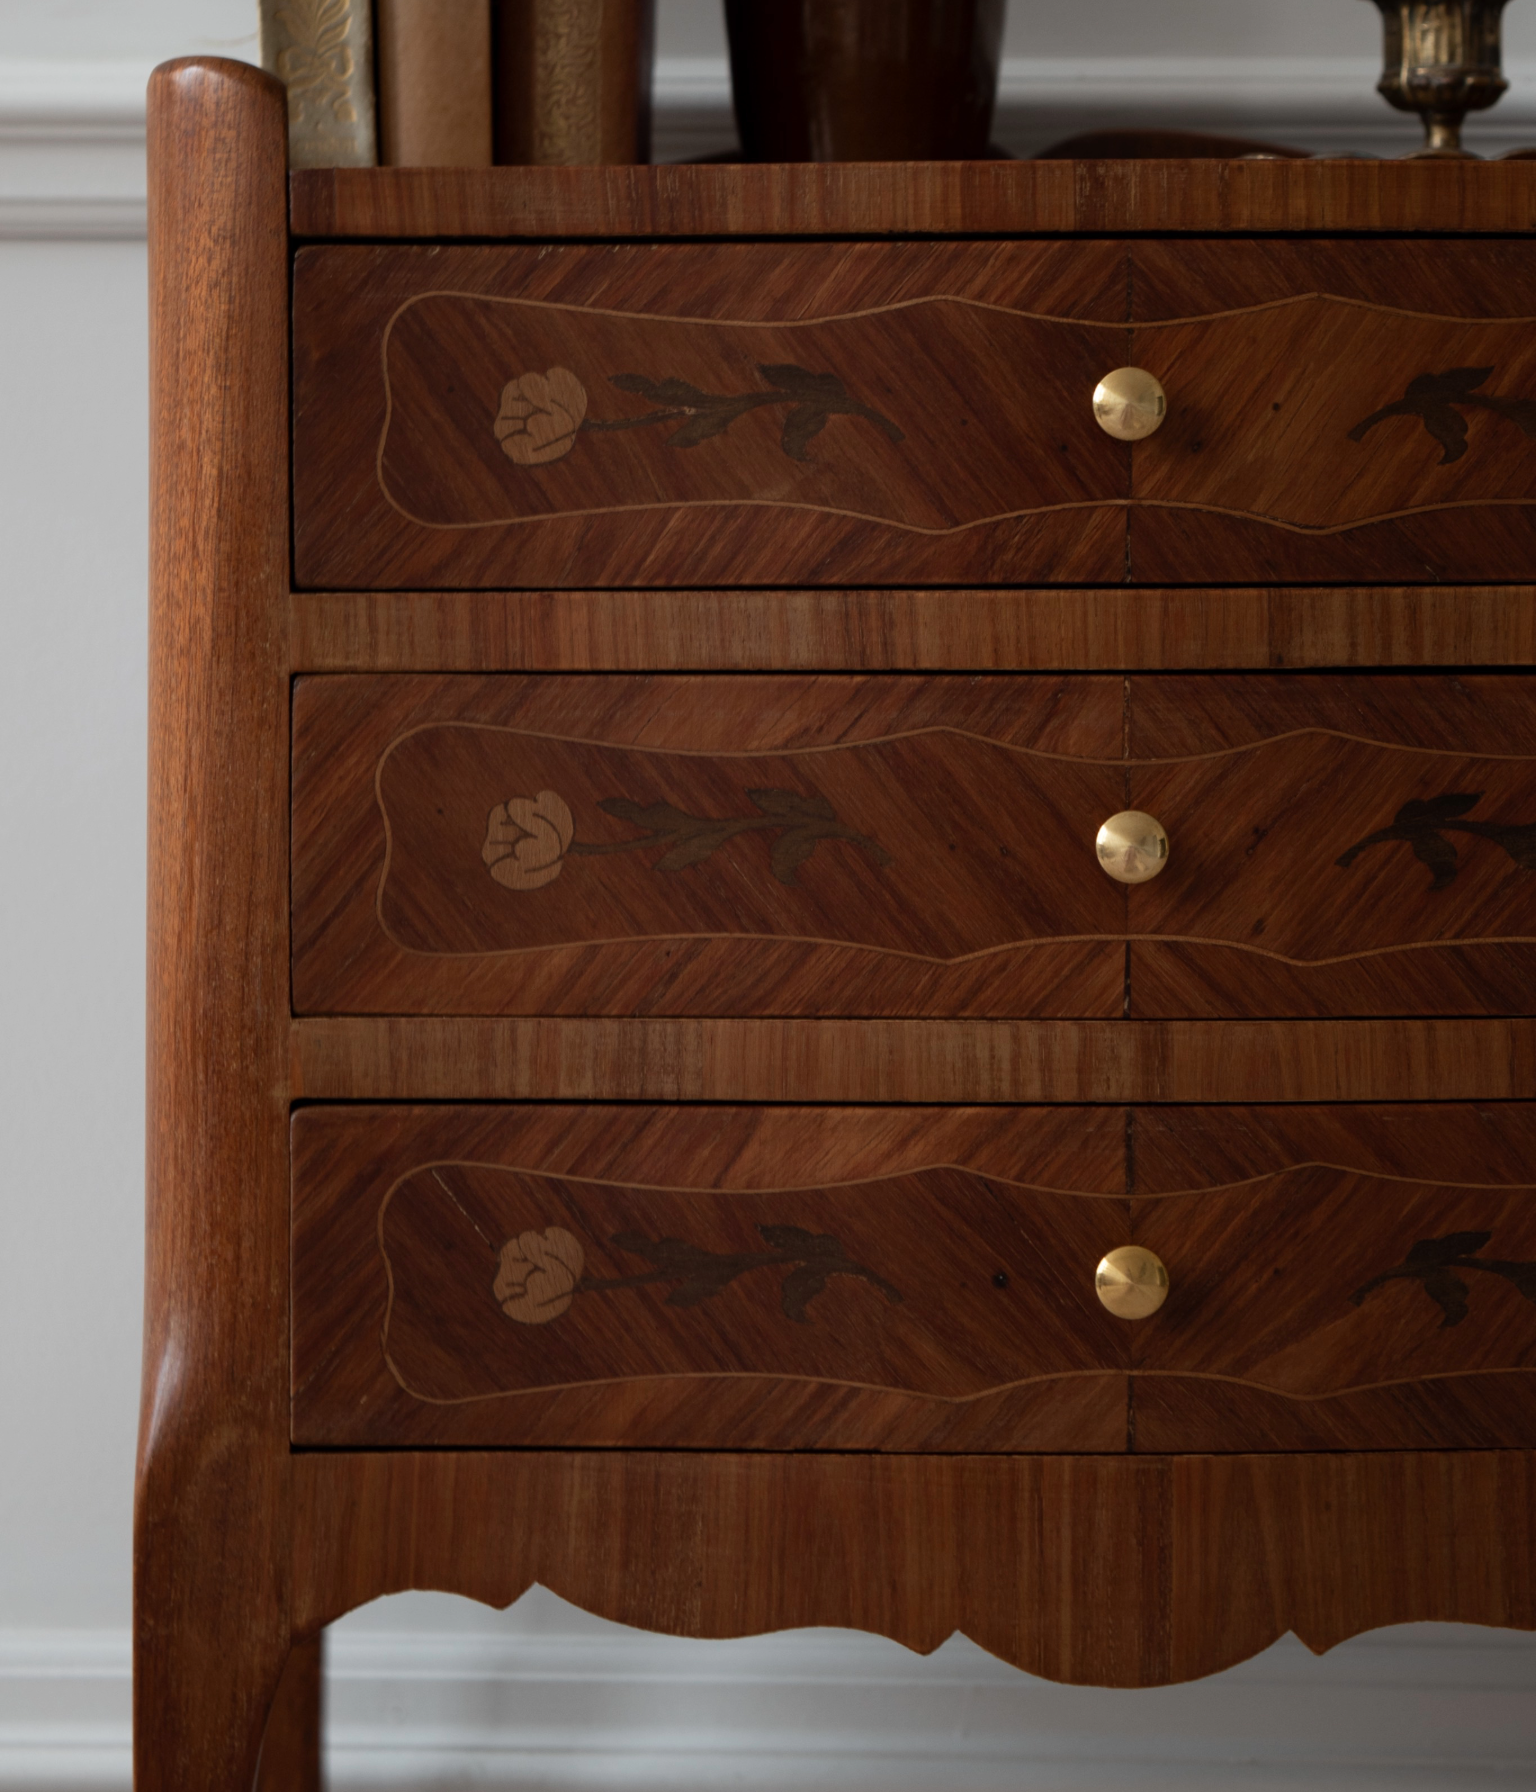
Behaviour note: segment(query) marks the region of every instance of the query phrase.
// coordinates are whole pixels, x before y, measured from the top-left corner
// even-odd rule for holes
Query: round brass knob
[[[1112,1249],[1098,1264],[1095,1276],[1095,1290],[1100,1303],[1113,1315],[1128,1320],[1144,1319],[1154,1313],[1163,1305],[1168,1293],[1169,1279],[1165,1265],[1155,1254],[1143,1247],[1131,1245]]]
[[[1166,395],[1160,382],[1146,370],[1134,367],[1122,367],[1105,375],[1095,387],[1092,403],[1095,420],[1107,434],[1121,441],[1138,441],[1151,435],[1161,426],[1166,414]]]
[[[1128,884],[1143,883],[1158,875],[1164,868],[1169,856],[1169,836],[1155,817],[1140,811],[1123,811],[1112,816],[1101,825],[1096,838],[1096,855],[1103,870],[1117,881]]]

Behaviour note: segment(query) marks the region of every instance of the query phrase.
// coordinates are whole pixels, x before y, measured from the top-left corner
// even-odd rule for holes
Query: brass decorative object
[[[1469,157],[1459,138],[1465,113],[1491,107],[1508,87],[1501,71],[1501,16],[1506,0],[1373,0],[1384,17],[1383,74],[1377,89],[1395,108],[1420,113],[1425,127],[1425,146],[1419,155],[1437,157]]]
[[[1139,1320],[1149,1317],[1163,1305],[1169,1289],[1168,1271],[1159,1257],[1145,1247],[1130,1245],[1111,1250],[1098,1264],[1095,1276],[1095,1291],[1101,1304],[1116,1317],[1128,1320]]]
[[[1112,879],[1127,884],[1143,883],[1158,875],[1165,867],[1169,854],[1169,835],[1155,817],[1140,811],[1122,811],[1108,818],[1100,827],[1096,839],[1096,854],[1101,867]]]
[[[1092,403],[1095,420],[1106,433],[1119,440],[1138,441],[1151,435],[1161,426],[1167,411],[1166,395],[1159,381],[1145,369],[1123,366],[1105,375],[1095,387]]]

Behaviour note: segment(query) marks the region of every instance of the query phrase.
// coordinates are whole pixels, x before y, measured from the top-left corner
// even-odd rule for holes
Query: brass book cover
[[[260,0],[262,66],[285,82],[288,97],[290,166],[297,167],[372,166],[377,160],[370,0]]]

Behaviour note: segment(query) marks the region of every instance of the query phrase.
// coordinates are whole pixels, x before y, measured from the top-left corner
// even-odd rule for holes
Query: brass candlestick
[[[1492,106],[1508,86],[1501,73],[1501,16],[1506,0],[1374,0],[1384,18],[1384,71],[1377,90],[1395,107],[1420,113],[1427,133],[1423,156],[1468,157],[1459,140],[1464,114]]]

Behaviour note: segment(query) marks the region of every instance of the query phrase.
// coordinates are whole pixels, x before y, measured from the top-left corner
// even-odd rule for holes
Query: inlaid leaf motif
[[[1392,1280],[1417,1280],[1442,1313],[1441,1330],[1463,1324],[1469,1313],[1469,1286],[1458,1271],[1481,1271],[1507,1280],[1524,1298],[1536,1305],[1536,1263],[1484,1258],[1477,1254],[1492,1240],[1490,1231],[1466,1231],[1415,1242],[1409,1249],[1403,1263],[1371,1279],[1349,1298],[1358,1308],[1370,1293]]]
[[[1453,882],[1459,869],[1457,848],[1444,834],[1452,831],[1496,842],[1523,870],[1536,870],[1536,824],[1512,824],[1460,819],[1480,801],[1484,793],[1455,792],[1406,802],[1397,812],[1390,826],[1376,831],[1347,849],[1335,862],[1345,869],[1367,848],[1392,841],[1408,842],[1415,857],[1429,867],[1432,875],[1431,888],[1438,891]]]
[[[675,872],[702,863],[735,836],[748,832],[781,830],[770,856],[770,871],[780,883],[793,887],[798,869],[824,840],[841,840],[860,847],[878,866],[890,865],[891,857],[875,841],[840,822],[830,802],[819,793],[757,787],[746,792],[759,814],[720,819],[695,817],[666,802],[646,806],[624,798],[606,798],[598,805],[607,813],[648,831],[641,839],[610,842],[572,842],[571,853],[587,856],[630,851],[662,843],[668,848],[653,864],[653,870]]]
[[[903,441],[904,433],[889,418],[851,396],[839,376],[789,363],[759,364],[757,370],[767,383],[766,388],[733,394],[707,392],[680,378],[653,379],[635,372],[609,376],[616,389],[639,396],[655,407],[649,415],[606,419],[585,419],[580,428],[592,433],[634,429],[675,422],[678,426],[665,439],[668,447],[687,450],[725,433],[741,416],[765,406],[790,405],[781,429],[780,446],[787,457],[800,462],[808,458],[809,445],[834,415],[850,415],[874,423],[893,443]]]
[[[1517,425],[1527,437],[1536,437],[1536,400],[1493,396],[1477,390],[1495,370],[1490,366],[1453,368],[1442,373],[1420,375],[1410,381],[1402,398],[1372,413],[1349,431],[1349,439],[1358,441],[1379,424],[1394,416],[1417,416],[1442,450],[1441,465],[1454,463],[1467,452],[1468,425],[1461,408],[1484,408]]]

